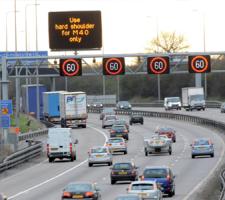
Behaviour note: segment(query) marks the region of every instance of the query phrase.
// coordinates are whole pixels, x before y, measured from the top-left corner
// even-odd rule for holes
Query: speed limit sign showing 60
[[[189,68],[189,72],[192,73],[207,73],[211,71],[211,69],[210,56],[208,55],[198,55],[196,56],[189,56],[188,58]]]
[[[169,72],[169,57],[163,56],[165,57],[148,57],[147,60],[147,70],[149,74],[168,74]]]
[[[63,76],[78,76],[82,75],[82,72],[81,59],[60,59],[60,75]]]
[[[106,75],[121,75],[125,73],[125,61],[123,57],[120,57],[116,58],[103,58],[103,74]]]

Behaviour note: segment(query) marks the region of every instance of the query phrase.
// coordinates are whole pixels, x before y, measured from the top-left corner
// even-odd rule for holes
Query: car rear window
[[[113,169],[118,170],[127,170],[131,169],[131,164],[129,163],[117,163],[119,164],[115,164],[113,167]]]
[[[167,176],[167,170],[165,169],[146,169],[144,172],[144,177],[147,178],[166,178]]]
[[[106,117],[106,120],[112,120],[116,119],[116,116],[110,116]]]
[[[195,142],[194,140],[194,145],[209,145],[209,141],[207,140],[196,140]]]
[[[91,153],[107,153],[107,149],[105,148],[93,148],[92,150],[91,148]]]
[[[154,189],[154,185],[149,183],[139,183],[137,184],[133,184],[131,188],[133,190],[153,190]]]
[[[117,138],[119,139],[109,139],[108,142],[111,143],[119,143],[123,142],[123,139],[121,138]]]
[[[65,189],[66,191],[71,192],[77,192],[77,191],[81,192],[88,191],[92,191],[92,187],[91,184],[69,184]]]

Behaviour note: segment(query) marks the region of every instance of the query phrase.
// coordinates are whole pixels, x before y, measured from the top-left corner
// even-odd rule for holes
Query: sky
[[[71,11],[100,10],[102,14],[103,48],[99,51],[88,51],[91,53],[105,53],[109,54],[114,53],[145,53],[148,41],[152,40],[160,32],[175,32],[184,36],[191,47],[187,51],[194,52],[200,52],[204,50],[204,42],[203,35],[205,31],[205,51],[225,51],[225,25],[224,27],[225,14],[224,10],[225,4],[224,0],[36,0],[38,4],[37,9],[37,14],[38,50],[47,50],[51,54],[58,54],[63,52],[51,52],[49,48],[48,37],[48,12],[59,11]],[[27,11],[27,24],[28,30],[27,32],[28,50],[32,51],[36,49],[36,45],[35,12],[34,7],[35,0],[16,0],[17,10],[17,51],[25,51],[25,7]],[[15,43],[14,0],[0,0],[0,51],[15,51]],[[71,54],[71,51],[63,54]],[[6,44],[6,34],[8,39]],[[7,23],[7,31],[6,28],[6,21]]]

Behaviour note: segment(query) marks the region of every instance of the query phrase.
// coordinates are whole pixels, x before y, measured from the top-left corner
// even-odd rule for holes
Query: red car
[[[175,143],[176,141],[176,133],[175,135],[176,132],[173,128],[163,127],[159,128],[154,132],[160,135],[165,135],[169,138]]]

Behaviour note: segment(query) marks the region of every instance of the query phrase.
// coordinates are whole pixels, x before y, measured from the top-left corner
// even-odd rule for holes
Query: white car
[[[117,116],[115,115],[105,115],[105,116],[102,121],[102,128],[111,127],[112,127],[112,126],[115,122],[117,120]]]
[[[102,146],[97,146],[99,147],[94,147],[89,150],[88,155],[88,164],[90,168],[93,164],[103,164],[105,163],[109,165],[109,166],[112,165],[113,161],[112,154],[110,152],[108,147]]]
[[[158,187],[157,183],[154,181],[133,181],[129,186],[127,190],[128,194],[138,194],[143,200],[146,199],[162,200],[162,193]]]
[[[118,152],[124,152],[124,154],[127,154],[127,145],[125,139],[121,137],[112,137],[114,138],[110,138],[106,141],[105,146],[107,146],[109,149],[111,153]]]

